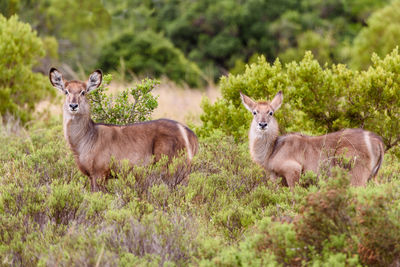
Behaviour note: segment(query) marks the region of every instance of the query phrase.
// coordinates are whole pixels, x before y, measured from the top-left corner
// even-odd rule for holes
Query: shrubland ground
[[[218,63],[223,69],[238,66],[240,75],[223,78],[220,83],[222,98],[213,103],[204,100],[200,126],[193,127],[200,138],[200,151],[194,160],[187,186],[163,182],[164,177],[181,178],[182,174],[174,163],[166,175],[163,163],[147,168],[136,168],[131,172],[123,171],[107,185],[108,192],[90,193],[88,179],[78,171],[63,137],[61,115],[33,115],[36,103],[53,92],[44,76],[31,71],[45,55],[56,49],[57,42],[50,37],[38,37],[27,24],[21,23],[17,17],[0,18],[1,56],[0,81],[1,104],[0,148],[0,264],[22,266],[88,265],[99,266],[187,266],[309,266],[350,266],[354,265],[395,266],[400,264],[400,165],[399,161],[400,119],[400,57],[395,49],[387,56],[374,56],[371,64],[353,63],[369,69],[362,71],[350,69],[343,65],[320,65],[313,54],[321,61],[324,55],[335,55],[329,62],[337,62],[345,49],[347,35],[333,35],[335,40],[343,40],[339,50],[331,53],[328,47],[339,47],[331,43],[318,42],[321,38],[310,32],[305,33],[293,23],[299,18],[317,19],[327,30],[336,28],[318,19],[327,10],[322,1],[306,1],[300,13],[287,10],[274,26],[277,34],[283,26],[295,31],[278,39],[285,49],[278,49],[286,59],[294,55],[297,61],[287,64],[276,61],[271,65],[264,57],[255,57],[254,64],[243,68],[242,63],[261,45],[267,45],[269,57],[273,57],[274,46],[256,39],[234,53],[227,53]],[[387,151],[382,168],[377,177],[364,188],[349,187],[349,179],[344,170],[330,169],[330,175],[306,173],[293,190],[270,182],[263,170],[250,161],[246,134],[252,116],[240,105],[239,90],[257,99],[271,98],[278,90],[283,90],[285,104],[276,115],[283,133],[294,130],[318,135],[345,127],[361,127],[376,132],[383,137]],[[109,44],[111,48],[122,37],[126,44],[148,44],[149,36],[159,40],[154,48],[169,50],[170,59],[186,64],[185,55],[193,60],[209,53],[200,49],[219,48],[218,56],[231,47],[229,40],[237,38],[235,29],[248,29],[247,15],[258,9],[257,1],[252,1],[236,15],[223,17],[222,29],[226,21],[238,21],[244,25],[220,34],[207,32],[217,6],[198,4],[184,17],[167,26],[177,42],[175,46],[158,32],[153,34],[144,29],[141,35],[119,35]],[[64,20],[64,4],[76,4],[80,1],[53,1],[49,7],[38,1],[37,9],[15,8],[27,19],[38,10],[50,8],[54,12],[43,12],[48,18],[35,25],[42,30],[55,21],[67,21],[58,28],[43,31],[62,39],[67,35],[75,37],[62,45],[82,43],[70,50],[61,48],[62,56],[76,63],[83,57],[97,58],[90,54],[100,50],[87,46],[102,36],[92,33],[92,21],[101,18],[100,27],[106,26],[110,18],[102,6],[88,17],[72,8],[74,19]],[[396,9],[388,5],[371,18],[371,24],[357,42],[361,51],[380,28],[396,31],[384,25],[382,17],[389,18]],[[163,59],[148,57],[172,69],[160,71],[196,84],[201,76],[195,64],[187,69],[164,63]],[[184,37],[175,36],[184,28],[201,30],[199,50],[185,45]],[[365,13],[363,1],[354,6],[343,0],[339,6],[333,4],[331,8],[358,18]],[[356,19],[356,28],[340,19],[327,17],[330,22],[348,25],[352,39],[360,28],[361,20]],[[200,28],[192,24],[190,18],[202,13],[205,8],[208,15]],[[327,47],[318,47],[301,59],[310,40]],[[148,109],[142,119],[148,119],[157,103],[150,96]],[[266,30],[255,25],[250,37]],[[226,14],[230,14],[233,1],[226,1]],[[23,126],[8,116],[8,112],[21,119]],[[244,55],[243,48],[248,52],[236,62],[234,55]],[[17,7],[24,7],[24,1],[14,1]],[[15,13],[9,4],[7,17]],[[314,25],[304,21],[298,21],[298,25]],[[177,51],[176,47],[187,48],[184,53]],[[114,111],[124,113],[126,105]],[[123,0],[114,11],[123,8]],[[78,10],[85,14],[86,6]],[[149,13],[148,22],[155,17]],[[281,13],[279,8],[270,11]],[[86,31],[76,32],[77,27]]]
[[[386,57],[374,59],[374,67],[364,72],[353,72],[342,66],[322,67],[308,54],[302,61],[283,66],[278,62],[271,65],[262,58],[255,64],[249,66],[243,75],[229,76],[221,82],[222,98],[214,103],[204,102],[203,125],[195,128],[200,138],[200,150],[194,161],[187,185],[163,182],[165,178],[179,180],[182,174],[179,168],[179,158],[166,175],[163,161],[151,167],[138,167],[131,171],[123,171],[107,185],[108,192],[91,193],[88,179],[79,172],[63,137],[61,116],[44,116],[22,128],[11,119],[1,124],[0,145],[0,258],[1,264],[52,266],[56,265],[151,266],[303,266],[312,264],[316,266],[387,266],[400,264],[400,169],[397,140],[399,133],[396,129],[399,107],[398,102],[400,58],[396,50]],[[256,98],[270,96],[280,89],[292,97],[277,115],[283,129],[302,129],[309,132],[320,133],[346,125],[351,126],[360,121],[383,136],[388,149],[380,173],[364,187],[356,188],[349,186],[349,178],[345,170],[333,168],[318,174],[306,173],[293,190],[271,182],[263,170],[252,162],[249,156],[246,132],[251,119],[235,97],[239,87]],[[322,97],[331,101],[329,106],[311,97],[296,97],[296,93],[309,96],[307,92],[314,85]],[[371,107],[360,106],[358,114],[352,106],[348,106],[349,96],[358,98],[358,103],[380,103]],[[339,90],[344,82],[348,82],[345,90]],[[288,114],[297,114],[296,119],[289,119]],[[300,86],[295,91],[292,82]]]
[[[293,191],[269,181],[262,170],[250,160],[246,142],[236,144],[232,138],[217,130],[208,137],[200,139],[200,152],[195,158],[188,185],[164,184],[161,164],[148,168],[137,168],[132,172],[121,172],[118,179],[110,180],[107,193],[91,193],[88,180],[77,169],[62,134],[62,122],[59,117],[36,123],[25,129],[11,123],[1,125],[0,146],[0,261],[2,265],[38,266],[72,265],[131,266],[176,266],[197,265],[204,266],[274,266],[283,265],[298,266],[311,264],[329,266],[383,265],[398,264],[400,253],[400,165],[398,159],[389,153],[385,157],[384,164],[376,180],[370,181],[365,188],[349,187],[349,177],[341,170],[332,170],[332,179],[307,173]],[[179,176],[179,171],[171,175]]]

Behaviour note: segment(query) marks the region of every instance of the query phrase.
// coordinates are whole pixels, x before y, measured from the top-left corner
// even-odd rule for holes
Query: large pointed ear
[[[49,77],[50,81],[53,86],[54,87],[58,89],[63,92],[65,92],[65,82],[61,73],[61,72],[56,69],[57,68],[52,67],[49,72]]]
[[[240,91],[240,96],[243,104],[246,108],[247,109],[251,112],[253,112],[257,104],[256,102],[249,97],[245,95],[241,92]]]
[[[271,104],[271,106],[274,111],[274,112],[279,109],[283,101],[283,96],[282,91],[279,91],[275,96],[273,100],[272,99],[270,106]]]
[[[102,71],[98,69],[98,70],[95,71],[90,75],[88,80],[86,84],[87,86],[87,87],[86,91],[89,92],[93,90],[98,88],[101,84],[102,80]]]

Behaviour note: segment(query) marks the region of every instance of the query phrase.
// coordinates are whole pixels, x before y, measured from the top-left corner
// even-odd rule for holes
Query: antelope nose
[[[69,106],[71,109],[72,110],[76,110],[78,106],[78,104],[72,103],[74,104],[69,104]]]
[[[264,122],[260,122],[259,125],[263,130],[267,125],[268,124]]]

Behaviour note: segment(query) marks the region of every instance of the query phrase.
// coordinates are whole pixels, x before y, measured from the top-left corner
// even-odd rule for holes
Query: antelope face
[[[72,115],[83,114],[89,114],[89,104],[87,99],[86,94],[100,86],[102,79],[102,72],[99,70],[97,70],[91,74],[87,82],[75,81],[65,81],[61,73],[57,69],[52,68],[49,73],[50,81],[54,87],[60,90],[65,96],[64,107],[64,111]]]
[[[243,105],[254,115],[253,120],[252,127],[256,127],[256,131],[262,132],[267,131],[272,125],[277,128],[277,123],[273,115],[274,115],[275,111],[279,109],[283,99],[282,93],[280,90],[271,102],[266,101],[262,101],[258,102],[255,101],[249,97],[241,93],[240,94],[242,101]]]
[[[254,120],[257,126],[257,129],[261,131],[269,129],[268,128],[268,126],[271,122],[274,112],[272,108],[268,103],[264,102],[259,102],[256,106],[252,112],[253,116],[254,116],[253,120]]]

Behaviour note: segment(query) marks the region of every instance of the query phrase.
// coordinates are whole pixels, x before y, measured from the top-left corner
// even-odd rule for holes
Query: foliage
[[[200,69],[193,63],[186,59],[182,52],[178,49],[167,39],[161,35],[149,30],[137,33],[133,32],[127,32],[117,37],[103,47],[99,61],[99,66],[106,71],[112,70],[123,61],[124,67],[128,71],[133,72],[139,75],[152,75],[156,77],[163,75],[178,83],[185,82],[192,86],[200,86],[202,79],[202,75]]]
[[[58,49],[59,57],[62,63],[67,64],[75,70],[91,70],[96,63],[101,47],[102,41],[106,34],[111,22],[111,17],[100,0],[88,0],[83,2],[78,0],[69,0],[63,1],[55,0],[41,1],[15,0],[19,2],[19,8],[18,13],[23,21],[30,23],[42,38],[55,37],[59,44]],[[49,67],[47,62],[45,69]],[[14,0],[5,0],[8,1],[16,1]]]
[[[160,1],[120,0],[101,1],[97,0],[88,0],[83,3],[77,0],[55,0],[39,1],[17,0],[4,0],[0,5],[0,12],[7,17],[13,14],[17,14],[43,37],[55,37],[59,43],[60,60],[69,65],[76,71],[89,70],[92,66],[106,63],[105,53],[114,57],[107,62],[107,68],[115,70],[121,65],[120,57],[126,61],[135,58],[135,62],[127,63],[127,70],[139,74],[156,74],[160,71],[175,81],[183,80],[191,84],[197,84],[202,78],[198,71],[193,69],[195,63],[209,80],[216,80],[221,74],[225,74],[239,62],[247,62],[256,54],[263,54],[271,63],[279,56],[284,63],[300,59],[306,50],[312,50],[319,63],[346,63],[364,56],[352,52],[352,42],[363,27],[370,14],[379,9],[390,4],[388,0],[344,0],[340,1],[312,0],[297,1],[293,0],[275,1],[260,0],[246,1],[225,0],[221,1],[202,0],[193,2],[189,0],[179,1],[164,0]],[[159,64],[166,64],[165,60],[148,50],[162,46],[169,56],[179,58],[179,61],[187,61],[192,77],[180,77],[186,73],[175,69],[171,72],[172,67],[160,68]],[[148,58],[139,56],[145,51],[154,62],[150,64]],[[127,40],[124,46],[118,46],[114,42]],[[47,69],[49,62],[44,62],[41,69]],[[372,44],[385,44],[390,42],[381,43],[379,41]],[[379,56],[390,51],[391,47]],[[109,51],[102,51],[103,47]],[[363,55],[370,55],[369,51]]]
[[[20,1],[18,0],[12,0],[8,1],[2,1],[0,4],[0,13],[7,18],[11,17],[12,15],[16,14],[16,13],[20,7]]]
[[[279,59],[285,62],[295,61],[299,61],[307,51],[311,51],[315,57],[319,62],[331,64],[333,60],[338,61],[344,61],[338,56],[340,55],[335,55],[337,47],[336,41],[330,33],[325,33],[325,36],[315,32],[311,31],[307,31],[298,35],[297,40],[297,47],[289,48],[284,51],[278,55]],[[341,51],[345,49],[346,48],[341,48]]]
[[[152,112],[157,106],[157,98],[150,93],[159,82],[155,80],[147,79],[143,80],[142,82],[137,84],[132,88],[123,90],[116,96],[106,94],[108,86],[111,81],[111,75],[105,75],[103,78],[103,83],[99,88],[88,95],[91,106],[91,115],[93,120],[97,122],[116,124],[127,124],[149,120]]]
[[[399,32],[400,26],[400,20],[396,12],[400,7],[400,1],[392,1],[390,4],[375,12],[368,18],[367,22],[368,26],[362,29],[355,38],[352,52],[355,56],[351,58],[351,64],[354,68],[361,69],[365,69],[371,65],[370,55],[375,52],[378,56],[382,57],[389,53],[398,46],[400,38]]]
[[[283,91],[285,105],[281,109],[276,115],[282,131],[304,131],[313,134],[322,134],[348,127],[368,129],[382,136],[387,150],[396,147],[393,151],[397,151],[400,140],[399,129],[400,103],[400,84],[399,79],[400,71],[400,57],[396,48],[392,53],[383,58],[373,56],[373,65],[366,71],[354,71],[341,64],[322,67],[309,51],[300,62],[292,62],[284,66],[278,61],[271,65],[261,56],[258,62],[247,67],[245,73],[236,76],[230,75],[221,79],[221,89],[223,98],[212,105],[208,101],[203,102],[204,114],[200,117],[204,124],[199,130],[200,135],[208,135],[215,129],[219,129],[226,133],[234,136],[238,141],[245,137],[251,119],[250,115],[240,103],[239,90],[255,99],[271,99],[279,89]]]
[[[398,264],[400,256],[399,192],[400,168],[398,160],[387,154],[379,178],[379,183],[371,182],[364,188],[350,188],[348,175],[340,170],[332,171],[333,177],[320,179],[306,188],[298,186],[291,190],[269,181],[261,169],[250,160],[247,143],[236,144],[233,138],[217,130],[209,137],[200,140],[201,150],[195,157],[187,184],[171,186],[160,178],[165,172],[165,162],[149,168],[138,167],[131,171],[123,171],[107,185],[108,193],[90,192],[89,180],[80,173],[74,162],[72,154],[63,139],[61,118],[44,123],[34,123],[27,129],[5,123],[0,126],[0,184],[0,261],[7,265],[104,265],[115,266],[146,265],[244,266],[310,265],[353,266],[357,265],[385,266]]]
[[[1,56],[0,61],[0,114],[4,117],[8,112],[25,122],[31,118],[31,114],[37,102],[49,94],[50,90],[46,77],[38,73],[34,73],[32,69],[41,57],[45,55],[44,45],[41,39],[37,37],[36,32],[32,31],[30,25],[20,22],[17,16],[13,16],[7,19],[0,14],[0,52]]]

